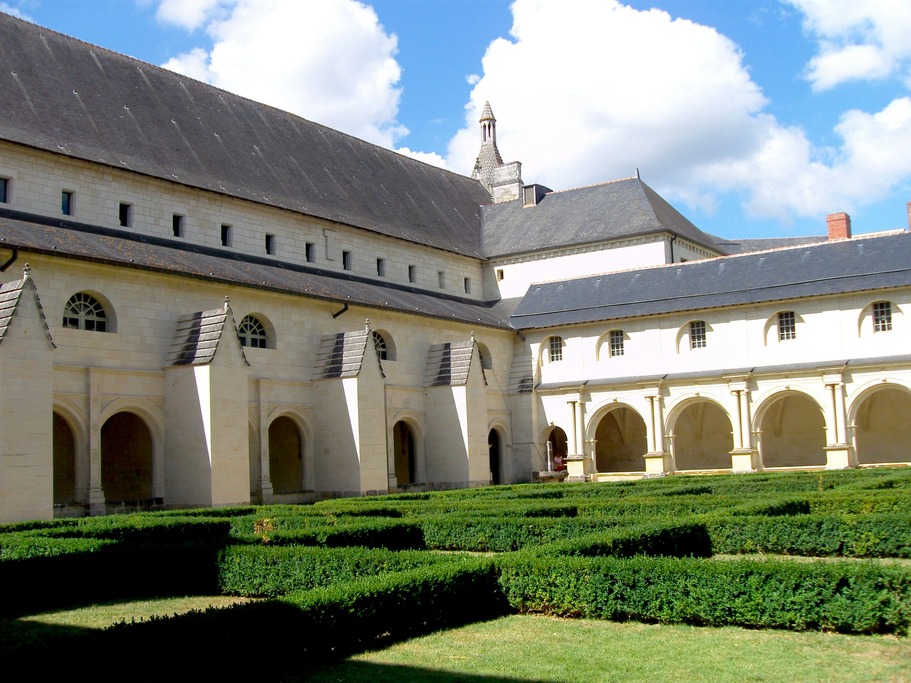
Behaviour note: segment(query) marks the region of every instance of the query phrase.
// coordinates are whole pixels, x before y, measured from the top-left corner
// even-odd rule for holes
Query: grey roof
[[[0,208],[0,248],[19,248],[24,251],[142,269],[298,295],[493,327],[508,328],[508,322],[488,304],[464,298],[428,292],[392,283],[385,283],[352,275],[247,255],[227,249],[219,249],[192,244],[182,240],[158,238],[67,221],[31,215]]]
[[[42,306],[35,286],[28,274],[27,267],[23,279],[6,283],[0,285],[0,342],[2,342],[17,311],[24,291],[28,290],[29,296],[33,297],[46,333],[46,337],[52,348],[57,348],[52,338]]]
[[[296,116],[229,93],[194,80],[0,13],[0,126],[1,139],[341,223],[467,255],[479,255],[479,206],[491,200],[487,192],[477,181],[423,163]]]
[[[783,300],[911,285],[911,232],[861,238],[642,269],[542,284],[532,285],[510,318],[516,329],[527,329]]]
[[[729,254],[737,254],[789,247],[824,242],[828,239],[826,235],[816,236],[786,237],[729,239],[713,236],[717,243]]]
[[[450,342],[433,345],[429,348],[425,369],[424,385],[428,387],[439,386],[459,386],[467,384],[476,341],[472,340],[461,342]]]
[[[227,329],[229,334],[237,335],[235,323],[230,309],[226,305],[224,308],[202,311],[179,318],[174,339],[164,365],[206,365],[212,362],[216,354],[218,346]],[[244,361],[248,363],[244,354]]]
[[[639,178],[631,178],[598,185],[546,194],[536,206],[525,207],[521,200],[482,206],[482,254],[488,258],[493,258],[559,248],[662,233],[677,235],[718,254],[725,253],[714,238],[696,227]]]
[[[346,378],[355,377],[360,373],[368,346],[368,341],[372,339],[370,330],[341,333],[326,335],[321,338],[314,370],[316,379]],[[381,374],[385,376],[382,371],[382,365],[380,362]],[[371,343],[370,348],[374,348]]]

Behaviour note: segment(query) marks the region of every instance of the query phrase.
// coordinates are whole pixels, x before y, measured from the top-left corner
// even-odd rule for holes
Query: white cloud
[[[213,42],[212,50],[196,49],[171,60],[165,66],[170,69],[205,80],[221,88],[297,114],[389,148],[407,132],[396,121],[400,91],[398,86],[401,70],[395,59],[396,37],[385,32],[373,9],[353,0],[195,0],[182,15],[175,8],[187,0],[164,0],[159,7],[159,17],[167,6],[170,19],[189,28],[203,21]]]
[[[177,25],[191,31],[200,28],[215,15],[222,5],[230,5],[232,0],[161,0],[156,15],[160,21]]]
[[[396,148],[397,152],[405,156],[421,161],[430,165],[439,167],[444,169],[448,168],[446,159],[437,153],[414,151],[406,147]]]
[[[466,108],[466,125],[450,143],[447,160],[450,167],[464,173],[471,169],[480,144],[478,119],[485,100],[490,100],[498,120],[498,147],[506,160],[522,160],[524,180],[562,189],[633,175],[638,167],[644,180],[670,198],[710,213],[729,192],[740,199],[747,213],[788,223],[796,217],[819,216],[835,210],[845,210],[880,199],[911,176],[911,154],[896,154],[896,150],[911,149],[911,100],[900,97],[877,113],[846,111],[833,132],[840,142],[837,148],[817,148],[800,127],[784,126],[766,111],[767,100],[750,75],[738,47],[714,29],[671,17],[662,11],[636,11],[613,0],[574,0],[570,3],[547,0],[516,0],[511,38],[491,42],[483,59],[483,71]]]
[[[815,90],[822,91],[848,81],[880,79],[899,74],[911,87],[911,2],[905,0],[784,0],[804,13],[804,29],[818,41],[818,54],[809,62],[807,76]]]
[[[22,19],[29,21],[33,21],[29,16],[17,8],[12,6],[5,2],[0,2],[0,12],[8,14],[16,17]]]

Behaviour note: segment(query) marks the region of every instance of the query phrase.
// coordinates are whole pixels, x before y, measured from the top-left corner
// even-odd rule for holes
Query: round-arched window
[[[78,292],[71,297],[65,305],[62,324],[64,328],[104,332],[108,331],[108,318],[104,307],[98,299],[85,292]]]
[[[267,334],[264,326],[259,319],[251,315],[247,315],[241,321],[238,328],[238,332],[242,346],[254,348],[267,348]]]

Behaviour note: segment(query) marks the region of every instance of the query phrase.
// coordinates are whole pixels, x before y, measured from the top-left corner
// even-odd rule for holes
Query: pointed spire
[[[479,121],[481,129],[482,144],[471,177],[479,181],[490,193],[493,182],[494,170],[504,164],[496,144],[496,121],[489,102],[485,102],[481,117]]]
[[[27,280],[30,276],[30,264],[26,263],[23,268],[23,280]]]
[[[224,309],[226,312],[229,308],[230,303],[229,296],[226,295],[224,298]]]
[[[370,332],[371,330],[371,323],[369,318],[365,318],[365,331]]]

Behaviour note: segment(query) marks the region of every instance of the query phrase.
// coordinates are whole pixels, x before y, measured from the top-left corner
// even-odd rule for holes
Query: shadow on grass
[[[333,665],[327,665],[311,671],[282,679],[286,683],[293,683],[297,681],[305,681],[316,683],[400,683],[407,681],[417,681],[435,683],[523,683],[523,678],[490,676],[432,670],[408,666],[362,662],[343,661]]]

